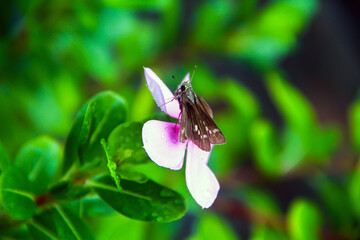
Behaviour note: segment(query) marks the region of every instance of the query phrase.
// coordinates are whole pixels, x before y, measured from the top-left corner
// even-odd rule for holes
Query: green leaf
[[[1,172],[5,170],[9,165],[10,167],[10,160],[1,143],[0,141],[0,175],[1,173]]]
[[[242,24],[238,24],[238,27],[232,28],[226,36],[227,38],[224,42],[225,48],[225,52],[232,56],[238,56],[248,61],[261,69],[271,69],[275,67],[278,61],[296,46],[297,36],[306,25],[309,20],[315,13],[318,8],[318,1],[314,0],[304,1],[289,0],[285,1],[272,1],[255,14]],[[242,12],[241,8],[238,12]]]
[[[352,228],[352,211],[349,197],[347,193],[345,188],[341,185],[329,180],[325,175],[320,175],[315,178],[310,182],[314,183],[315,189],[322,201],[322,205],[325,210],[326,216],[332,227],[337,229],[341,232],[345,234],[351,232]]]
[[[351,107],[349,113],[349,118],[350,132],[353,145],[355,149],[359,154],[360,152],[360,108],[360,100],[357,100]]]
[[[315,128],[315,115],[312,108],[310,104],[302,94],[296,89],[284,80],[280,74],[276,72],[270,72],[266,77],[267,81],[266,83],[274,101],[275,101],[276,105],[285,119],[288,124],[297,132],[302,135],[310,138],[309,134],[310,135]]]
[[[50,240],[55,240],[60,239],[55,236],[54,236],[49,232],[41,226],[34,223],[30,223],[26,225],[29,232],[30,236],[31,234],[32,239]]]
[[[350,180],[348,187],[349,194],[351,203],[352,209],[357,218],[360,219],[360,175],[360,160],[359,160],[357,165],[352,174]]]
[[[33,192],[38,195],[46,191],[48,186],[53,180],[60,164],[60,145],[53,139],[47,136],[41,136],[27,142],[20,150],[15,160],[15,165],[19,167],[25,174],[33,187]]]
[[[107,138],[112,130],[118,125],[124,122],[126,118],[126,110],[125,103],[122,97],[111,91],[107,91],[98,94],[91,99],[88,103],[84,105],[76,117],[75,122],[67,138],[65,148],[65,153],[63,165],[63,174],[70,168],[73,163],[78,162],[82,165],[89,163],[95,163],[103,158],[103,151],[100,142],[102,138]]]
[[[313,240],[320,239],[319,236],[321,217],[318,208],[313,204],[305,200],[299,199],[292,203],[289,210],[287,218],[287,222],[289,234],[291,239],[302,240]]]
[[[188,239],[191,240],[213,239],[221,239],[234,240],[238,239],[238,238],[233,229],[230,228],[228,223],[225,220],[214,214],[208,213],[207,213],[201,217],[199,224],[197,228],[196,227],[197,231],[193,236]]]
[[[330,154],[334,151],[338,144],[341,136],[337,127],[331,127],[319,128],[314,111],[311,105],[307,100],[296,88],[292,86],[277,72],[273,71],[266,75],[266,83],[273,99],[280,112],[283,116],[287,124],[296,135],[298,135],[301,141],[301,145],[303,153],[299,152],[299,156],[303,155],[313,161],[319,162],[328,160]]]
[[[113,130],[109,136],[108,140],[108,144],[111,156],[112,156],[114,161],[121,164],[123,163],[134,164],[140,164],[147,163],[149,159],[143,147],[142,136],[142,128],[143,124],[136,122],[129,122],[120,125]]]
[[[90,189],[83,185],[74,185],[70,182],[66,181],[65,182],[61,182],[57,184],[53,187],[51,188],[50,193],[53,196],[58,200],[75,200],[80,199],[86,196],[90,191]]]
[[[264,226],[256,226],[254,227],[253,228],[253,232],[251,237],[250,240],[286,240],[288,239],[285,233],[275,229],[271,229]]]
[[[111,208],[108,206],[110,205],[108,205],[96,195],[92,195],[94,196],[87,197],[81,200],[82,208],[82,212],[84,216],[96,217],[106,215],[112,215],[116,212]]]
[[[232,1],[226,0],[216,0],[214,1],[204,2],[199,6],[199,10],[195,12],[197,14],[196,19],[192,33],[192,41],[195,46],[199,48],[206,48],[216,50],[223,45],[223,38],[226,34],[227,26],[236,15],[237,14],[236,10]],[[211,39],[211,41],[208,40]]]
[[[256,120],[251,127],[250,138],[251,136],[251,141],[256,163],[259,169],[265,173],[270,176],[277,176],[280,172],[279,156],[280,148],[273,126],[268,122],[264,120]]]
[[[182,217],[186,210],[184,198],[181,195],[174,191],[158,184],[149,179],[145,183],[141,183],[125,180],[121,180],[120,184],[121,190],[117,189],[110,176],[106,176],[94,182],[92,182],[91,185],[100,198],[112,207],[116,211],[128,217],[143,221],[162,222],[168,222],[176,220]]]
[[[280,213],[281,212],[280,207],[275,200],[275,198],[268,192],[264,190],[255,188],[248,186],[250,187],[245,187],[240,190],[242,191],[238,191],[239,194],[242,202],[253,212],[256,213],[259,218],[266,219],[264,218],[272,219],[275,217],[279,217]]]
[[[27,175],[23,172],[21,168],[15,166],[11,166],[6,169],[2,174],[0,180],[0,194],[1,204],[5,210],[11,217],[16,219],[23,220],[31,218],[35,212],[36,208],[34,197],[32,193],[31,184],[27,178]]]
[[[110,135],[108,140],[108,144],[109,152],[106,153],[108,160],[108,166],[112,176],[116,181],[121,178],[130,180],[141,181],[146,181],[146,177],[144,174],[134,171],[131,169],[133,165],[142,164],[149,162],[149,159],[143,147],[142,138],[142,124],[137,122],[128,122],[120,125],[112,131]],[[105,151],[107,147],[103,146]]]
[[[83,239],[94,239],[88,227],[84,221],[78,216],[69,210],[60,206],[56,206],[55,208],[46,210],[39,215],[35,216],[33,220],[30,225],[31,227],[36,229],[36,231],[31,231],[31,235],[35,234],[35,236],[44,235],[51,239],[72,239],[76,240]]]
[[[21,226],[17,228],[10,227],[8,228],[1,228],[0,231],[0,239],[5,240],[13,240],[17,239],[26,240],[33,240],[33,239],[30,235],[28,230],[25,226]]]

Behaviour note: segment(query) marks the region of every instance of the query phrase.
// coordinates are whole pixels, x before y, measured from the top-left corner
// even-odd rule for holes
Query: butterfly
[[[196,95],[192,88],[191,84],[191,80],[189,78],[185,78],[181,83],[174,93],[176,99],[178,100],[181,113],[180,114],[181,118],[180,123],[179,142],[185,142],[185,140],[190,140],[197,146],[204,151],[209,152],[211,151],[211,144],[225,144],[226,140],[223,134],[214,121],[212,111],[211,109],[204,99]]]

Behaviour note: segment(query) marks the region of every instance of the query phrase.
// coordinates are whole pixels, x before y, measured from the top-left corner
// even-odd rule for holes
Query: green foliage
[[[359,239],[360,209],[360,100],[355,100],[349,107],[348,126],[326,123],[305,93],[310,93],[291,82],[293,76],[283,69],[282,60],[298,49],[299,38],[304,34],[323,3],[317,0],[273,0],[269,1],[249,0],[216,0],[191,3],[177,0],[155,0],[147,1],[107,0],[87,2],[50,0],[45,2],[18,1],[1,4],[2,25],[0,44],[0,239],[171,239],[178,238],[201,239],[238,239],[247,237],[252,240],[293,239],[324,239],[329,235],[337,239]],[[142,127],[145,120],[178,121],[159,111],[144,81],[143,66],[150,66],[174,92],[179,82],[170,77],[173,73],[179,81],[194,65],[198,66],[192,84],[194,91],[205,99],[213,109],[215,121],[226,137],[228,143],[213,148],[208,165],[219,180],[221,189],[214,205],[209,210],[202,210],[192,198],[187,188],[183,169],[177,172],[156,166],[147,156],[142,143]],[[276,109],[275,116],[269,115],[269,110]]]
[[[321,224],[321,218],[318,211],[317,207],[313,204],[305,200],[297,200],[292,204],[288,213],[288,226],[291,239],[302,240],[314,240],[319,239],[319,231]],[[303,230],[306,229],[306,231]]]
[[[0,198],[1,200],[1,204],[4,209],[12,218],[22,220],[28,219],[32,217],[35,213],[36,207],[34,196],[32,192],[32,185],[27,178],[27,176],[20,168],[15,166],[11,166],[6,169],[1,175],[0,184],[1,182],[1,194]]]
[[[360,120],[360,102],[358,99],[351,107],[349,117],[351,131],[350,131],[352,139],[352,142],[356,151],[359,152],[360,152],[360,124],[359,126]]]
[[[82,107],[76,118],[66,142],[63,166],[63,174],[71,167],[71,165],[78,161],[80,165],[84,165],[87,163],[96,163],[98,159],[103,157],[103,151],[100,144],[100,140],[103,138],[107,138],[111,131],[119,124],[124,122],[126,118],[126,113],[124,100],[118,95],[110,91],[99,94],[90,100],[86,105]]]
[[[231,55],[242,58],[263,69],[269,69],[273,68],[279,59],[295,47],[297,38],[296,37],[306,24],[308,19],[317,11],[317,1],[311,0],[306,2],[293,0],[289,1],[279,0],[281,1],[274,1],[266,6],[262,11],[252,16],[245,23],[234,29],[225,41],[225,51]]]
[[[8,156],[7,155],[7,154],[4,149],[1,143],[0,144],[0,173],[4,170],[10,165],[10,161]]]
[[[143,221],[162,222],[169,222],[178,219],[184,215],[186,209],[183,197],[174,191],[158,184],[149,179],[145,183],[140,183],[133,181],[123,180],[122,179],[117,189],[110,177],[104,177],[91,183],[91,185],[99,196],[116,211],[126,216]]]
[[[191,240],[214,239],[225,239],[234,240],[239,239],[234,232],[228,225],[225,220],[213,214],[207,214],[203,216],[202,216],[198,224],[197,232],[192,236],[188,239]]]
[[[19,151],[15,159],[14,164],[19,167],[23,173],[27,176],[29,181],[33,187],[32,190],[37,195],[42,193],[47,190],[48,186],[52,181],[59,166],[61,157],[60,154],[60,145],[55,140],[50,138],[46,136],[40,136],[26,143]]]
[[[94,239],[88,227],[82,219],[78,215],[73,213],[70,209],[63,208],[60,206],[55,206],[55,208],[50,210],[46,210],[39,215],[35,216],[33,222],[28,225],[30,232],[31,236],[35,239],[40,237],[42,239]]]

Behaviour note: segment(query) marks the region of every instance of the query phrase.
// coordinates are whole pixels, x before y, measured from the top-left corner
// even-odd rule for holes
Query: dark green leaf
[[[360,100],[359,100],[353,104],[350,110],[349,115],[350,132],[352,140],[353,145],[355,149],[359,154],[360,152],[360,108]]]
[[[1,198],[1,204],[7,213],[12,217],[16,219],[22,220],[31,218],[35,212],[36,208],[36,205],[34,200],[34,196],[32,192],[32,184],[28,181],[27,176],[21,169],[15,166],[11,166],[6,169],[2,174],[0,180]]]
[[[288,239],[286,235],[282,232],[278,230],[265,227],[265,226],[260,225],[258,226],[253,227],[253,232],[251,237],[250,240],[286,240]]]
[[[32,238],[32,239],[37,240],[35,239],[48,240],[57,240],[58,238],[51,233],[46,229],[39,225],[33,222],[34,223],[31,223],[27,224],[27,228]]]
[[[328,220],[335,229],[335,227],[345,234],[351,232],[352,226],[352,211],[349,197],[343,186],[332,181],[325,176],[319,176],[314,179],[310,182],[314,183],[316,191],[319,195],[323,203],[322,206],[324,209]]]
[[[176,192],[168,188],[162,186],[154,182],[150,179],[144,183],[140,183],[126,180],[121,180],[120,184],[121,190],[117,189],[110,176],[106,176],[92,183],[93,188],[100,197],[116,211],[128,217],[144,221],[161,222],[168,222],[176,220],[182,217],[186,210],[184,198]]]
[[[9,166],[10,165],[10,161],[9,158],[2,145],[0,141],[0,173],[5,170],[5,168]]]
[[[352,174],[348,187],[349,194],[351,203],[352,209],[357,218],[360,219],[360,184],[359,186],[360,180],[360,161],[358,161],[357,165]]]
[[[12,228],[12,227],[0,229],[0,239],[5,240],[13,240],[17,239],[22,240],[33,240],[33,239],[30,235],[28,230],[24,225],[17,228]]]
[[[90,189],[82,185],[74,185],[70,182],[61,182],[51,188],[50,192],[56,199],[61,200],[73,200],[80,199],[86,196],[90,191]]]
[[[15,161],[15,165],[22,169],[22,172],[24,172],[33,187],[32,191],[36,194],[40,194],[43,193],[54,178],[57,170],[60,163],[60,145],[56,141],[49,137],[45,136],[41,136],[27,142],[20,150],[17,156]]]
[[[82,108],[78,114],[66,142],[63,169],[63,174],[70,168],[73,163],[78,162],[82,165],[89,163],[96,162],[103,158],[103,151],[100,142],[102,138],[106,139],[112,130],[118,125],[124,122],[126,117],[126,112],[124,100],[114,92],[109,91],[98,94],[94,97],[86,104]]]
[[[60,206],[57,206],[53,209],[49,209],[43,212],[39,215],[35,216],[31,226],[37,229],[36,234],[40,234],[45,235],[53,239],[73,239],[77,240],[82,239],[94,239],[88,227],[84,221],[78,216],[69,210]]]

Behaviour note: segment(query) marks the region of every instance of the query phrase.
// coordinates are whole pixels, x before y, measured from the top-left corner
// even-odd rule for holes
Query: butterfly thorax
[[[175,98],[178,100],[180,107],[181,110],[183,106],[182,105],[185,101],[189,101],[195,104],[196,100],[196,95],[192,89],[190,82],[183,82],[175,92]]]

